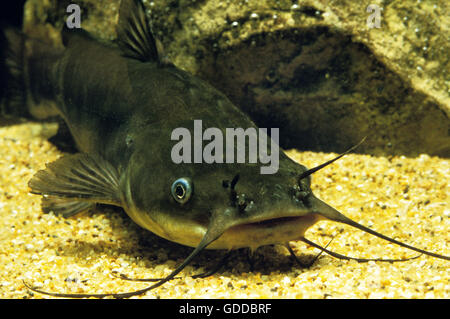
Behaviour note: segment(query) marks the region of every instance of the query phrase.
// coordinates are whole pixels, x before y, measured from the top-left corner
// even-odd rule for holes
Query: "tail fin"
[[[0,35],[0,80],[1,84],[0,93],[0,121],[5,123],[16,122],[21,119],[28,119],[32,118],[28,110],[26,103],[26,90],[24,74],[25,42],[25,36],[19,31],[13,28],[5,28]]]

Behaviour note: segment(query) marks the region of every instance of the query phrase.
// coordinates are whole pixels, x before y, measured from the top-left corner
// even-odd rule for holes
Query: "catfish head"
[[[143,164],[140,169],[133,165],[133,158],[124,182],[127,195],[127,213],[138,224],[164,238],[187,246],[196,247],[208,230],[221,235],[206,248],[213,249],[234,249],[248,247],[255,249],[259,246],[289,242],[303,236],[304,231],[320,219],[316,209],[318,200],[311,192],[309,177],[298,179],[307,168],[294,162],[282,153],[280,167],[276,174],[260,174],[258,165],[246,164],[184,164],[176,165],[167,160],[162,168],[155,171]],[[145,163],[138,159],[135,163]]]

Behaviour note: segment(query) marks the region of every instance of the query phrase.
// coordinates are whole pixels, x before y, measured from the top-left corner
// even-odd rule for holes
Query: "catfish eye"
[[[171,188],[171,192],[173,197],[177,202],[181,204],[186,204],[184,203],[188,202],[192,194],[193,189],[193,185],[192,181],[188,178],[179,178],[172,184]]]

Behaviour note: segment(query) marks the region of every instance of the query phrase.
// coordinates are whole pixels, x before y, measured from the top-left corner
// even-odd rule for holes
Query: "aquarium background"
[[[366,142],[353,153],[315,174],[312,179],[312,189],[317,196],[355,220],[382,233],[421,248],[448,255],[450,216],[450,141],[449,22],[447,1],[279,1],[159,0],[144,1],[156,33],[164,46],[168,57],[178,66],[206,80],[223,92],[261,127],[280,127],[281,145],[293,159],[308,167],[313,167],[330,159],[367,136]],[[46,290],[61,292],[122,292],[140,289],[146,285],[117,279],[118,273],[141,278],[166,276],[190,253],[191,249],[160,239],[135,225],[121,210],[105,207],[68,219],[40,212],[40,196],[30,195],[27,183],[36,171],[65,154],[47,140],[56,132],[57,124],[7,121],[0,120],[0,298],[49,298],[31,292],[24,287],[22,280]],[[205,251],[182,272],[183,279],[171,281],[139,298],[450,298],[448,262],[428,257],[397,263],[343,261],[324,254],[310,269],[300,268],[282,246],[258,248],[250,264],[246,251],[237,251],[216,275],[203,279],[192,279],[192,275],[210,269],[220,258],[223,252]],[[18,26],[28,35],[61,45],[59,31],[67,18],[66,6],[74,1],[82,8],[82,27],[104,41],[114,41],[119,0],[82,0],[72,1],[28,0],[22,12],[23,1],[13,1],[0,15],[3,24]],[[416,254],[346,226],[324,221],[311,228],[306,234],[308,238],[324,246],[333,238],[329,249],[352,257],[375,258],[408,258]],[[367,26],[369,4],[376,4],[382,7],[380,28]],[[293,249],[305,261],[320,252],[299,242],[291,242]]]

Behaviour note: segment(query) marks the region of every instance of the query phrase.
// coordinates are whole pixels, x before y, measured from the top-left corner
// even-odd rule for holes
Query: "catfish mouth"
[[[235,249],[249,247],[254,250],[260,246],[276,244],[283,244],[287,242],[301,238],[306,230],[318,221],[321,218],[316,214],[307,214],[300,216],[295,216],[291,215],[273,218],[265,218],[234,225],[229,228],[215,241],[208,246],[208,249]]]
[[[237,227],[259,227],[263,228],[267,227],[269,228],[271,227],[275,227],[285,223],[291,223],[296,221],[302,218],[304,218],[304,216],[300,217],[296,216],[289,216],[285,217],[281,217],[263,220],[249,223],[240,225],[241,226],[234,226]]]

